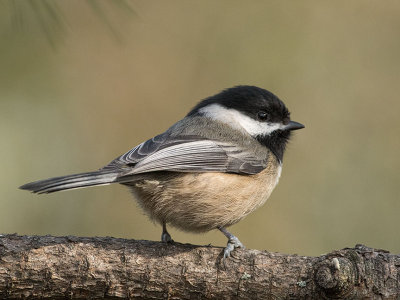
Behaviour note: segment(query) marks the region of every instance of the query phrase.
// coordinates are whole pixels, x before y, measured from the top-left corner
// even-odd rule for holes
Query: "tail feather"
[[[45,193],[50,193],[65,190],[78,188],[99,185],[103,185],[112,183],[117,181],[118,174],[114,172],[104,171],[97,171],[93,172],[83,173],[51,178],[43,180],[32,182],[21,186],[20,189],[32,191],[34,193],[42,194]]]

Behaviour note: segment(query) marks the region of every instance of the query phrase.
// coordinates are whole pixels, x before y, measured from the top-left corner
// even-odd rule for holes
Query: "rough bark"
[[[374,249],[359,245],[316,257],[290,255],[253,250],[235,250],[233,258],[222,260],[222,248],[184,244],[164,244],[157,242],[129,240],[106,237],[85,238],[71,237],[0,235],[0,299],[28,298],[75,299],[125,298],[166,299],[350,299],[400,299],[400,255],[391,255],[388,251]]]

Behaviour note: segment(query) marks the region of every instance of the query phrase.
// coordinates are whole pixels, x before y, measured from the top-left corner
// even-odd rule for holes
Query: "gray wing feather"
[[[166,170],[177,171],[219,171],[226,168],[226,166],[228,159],[226,152],[212,141],[205,140],[203,141],[196,141],[179,144],[164,148],[151,155],[150,155],[138,163],[132,171],[132,174]]]
[[[157,171],[194,172],[225,172],[243,174],[257,174],[266,167],[267,159],[259,159],[253,156],[245,149],[227,142],[223,142],[210,140],[197,136],[187,136],[171,137],[168,133],[164,133],[139,145],[116,159],[101,170],[120,170],[120,176],[126,176]]]
[[[104,167],[103,166],[102,170],[110,170],[121,168],[130,167],[134,167],[135,164],[149,156],[154,153],[163,146],[168,146],[170,143],[167,142],[168,135],[165,133],[156,136],[140,144],[124,154],[114,160]]]

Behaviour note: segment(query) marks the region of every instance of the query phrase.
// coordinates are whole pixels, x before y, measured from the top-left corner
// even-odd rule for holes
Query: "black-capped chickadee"
[[[283,154],[292,130],[304,128],[302,124],[290,120],[290,114],[284,103],[269,91],[253,86],[237,86],[223,91],[200,102],[183,118],[163,133],[137,146],[97,171],[52,178],[25,184],[19,188],[41,194],[70,189],[114,183],[120,183],[129,187],[145,212],[154,220],[163,225],[161,240],[165,242],[173,242],[167,230],[166,223],[185,231],[200,232],[218,229],[229,239],[223,257],[229,257],[232,250],[243,246],[237,237],[227,231],[227,227],[234,224],[265,203],[280,179]]]

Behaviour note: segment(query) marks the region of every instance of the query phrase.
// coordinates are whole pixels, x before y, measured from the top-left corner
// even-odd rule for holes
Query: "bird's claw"
[[[172,243],[174,242],[169,233],[165,231],[165,232],[162,233],[161,237],[161,241],[165,243]]]
[[[224,259],[228,258],[231,256],[231,252],[236,248],[240,248],[244,249],[245,248],[243,244],[241,243],[237,237],[233,236],[234,237],[229,238],[226,248],[224,250]]]

